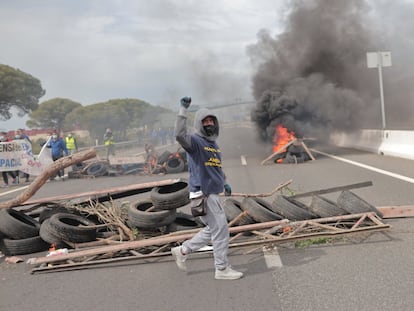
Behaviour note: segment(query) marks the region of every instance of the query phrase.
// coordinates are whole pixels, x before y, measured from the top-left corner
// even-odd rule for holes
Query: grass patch
[[[300,248],[304,248],[308,247],[312,245],[318,245],[331,243],[335,240],[333,238],[325,237],[319,237],[315,238],[296,241],[295,243],[295,247]]]

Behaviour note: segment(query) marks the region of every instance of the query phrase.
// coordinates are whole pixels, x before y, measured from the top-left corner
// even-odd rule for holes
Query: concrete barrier
[[[371,152],[383,155],[399,157],[409,159],[414,159],[414,131],[386,130],[361,130],[351,133],[336,133],[331,135],[331,141],[336,145],[343,147],[348,147]]]

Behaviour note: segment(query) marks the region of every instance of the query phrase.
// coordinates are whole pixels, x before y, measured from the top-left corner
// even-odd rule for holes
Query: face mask
[[[53,140],[54,139],[57,139],[57,135],[52,135]]]
[[[207,136],[211,136],[215,134],[216,130],[216,126],[214,125],[208,125],[203,127],[207,135]]]
[[[4,136],[0,136],[0,140],[4,140],[5,137]]]
[[[16,139],[20,139],[21,137],[21,135],[16,135],[15,137]]]

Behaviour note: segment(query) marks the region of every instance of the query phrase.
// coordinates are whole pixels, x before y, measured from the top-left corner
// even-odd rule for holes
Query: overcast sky
[[[196,104],[207,104],[251,99],[251,78],[253,70],[245,48],[257,41],[257,33],[264,28],[274,35],[280,26],[278,19],[282,2],[273,0],[73,0],[0,0],[0,62],[28,73],[39,79],[47,94],[39,102],[57,97],[68,98],[86,105],[118,98],[138,98],[151,104],[175,108],[180,97],[187,95],[192,96]],[[13,129],[17,127],[25,127],[25,118],[16,118],[2,123],[1,128]]]

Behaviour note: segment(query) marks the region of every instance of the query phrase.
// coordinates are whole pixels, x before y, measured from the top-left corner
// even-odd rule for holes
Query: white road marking
[[[13,189],[9,191],[1,193],[0,196],[4,196],[12,193],[26,189],[29,186],[27,185],[28,186],[24,186],[14,189]]]
[[[279,255],[278,250],[276,246],[263,246],[262,250],[263,250],[264,257],[267,268],[278,268],[283,267],[283,264]]]
[[[376,172],[382,174],[402,180],[410,183],[414,183],[414,179],[409,177],[384,170],[371,166],[360,163],[336,156],[329,154],[313,149],[311,149],[312,151],[326,156],[331,158],[351,164],[357,166]]]
[[[241,164],[243,165],[247,165],[247,163],[246,159],[244,155],[241,155]]]

